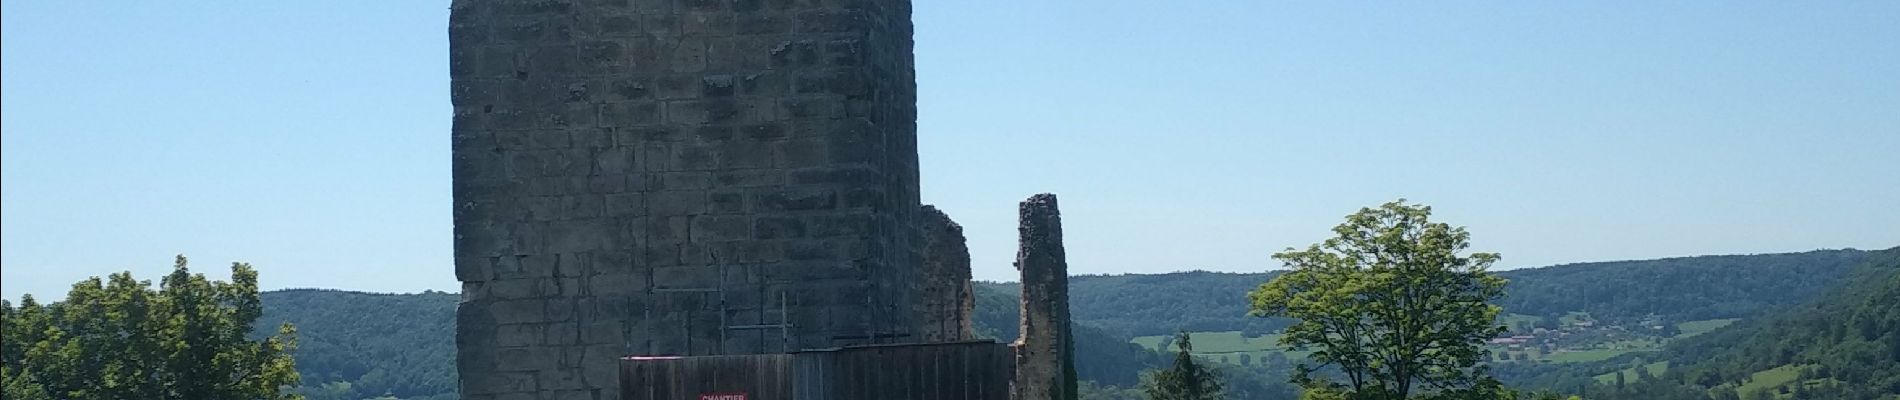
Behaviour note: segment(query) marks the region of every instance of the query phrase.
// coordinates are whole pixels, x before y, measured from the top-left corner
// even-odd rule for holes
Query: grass
[[[1272,334],[1254,338],[1246,338],[1238,331],[1226,331],[1222,332],[1190,332],[1194,346],[1194,353],[1215,361],[1238,364],[1239,354],[1246,354],[1254,360],[1263,360],[1271,354],[1279,353],[1291,360],[1302,359],[1312,352],[1288,350],[1279,345],[1280,335]],[[1161,334],[1160,336],[1145,336],[1133,338],[1130,342],[1149,349],[1169,352],[1178,351],[1178,347],[1171,345],[1164,349],[1158,349],[1159,344],[1170,337]]]
[[[1795,365],[1785,365],[1753,373],[1747,382],[1737,388],[1737,392],[1744,395],[1759,390],[1775,388],[1792,382],[1799,378],[1799,367]]]
[[[1646,364],[1640,367],[1648,370],[1650,376],[1659,376],[1668,369],[1668,362],[1666,361],[1652,363]],[[1636,382],[1638,367],[1632,367],[1618,371],[1623,374],[1626,382]],[[1614,384],[1617,373],[1614,372],[1595,376],[1596,381],[1603,384]]]
[[[1737,319],[1714,319],[1710,320],[1706,320],[1688,321],[1677,324],[1679,334],[1674,339],[1686,338],[1698,335],[1723,327],[1727,326],[1739,320]]]
[[[1195,349],[1195,353],[1232,353],[1267,350],[1282,350],[1278,343],[1280,335],[1271,334],[1256,338],[1246,338],[1238,331],[1226,331],[1224,332],[1190,332]],[[1164,349],[1157,349],[1158,345],[1170,337],[1163,335],[1135,337],[1131,342],[1147,348],[1165,351],[1175,351],[1179,348],[1173,344]]]
[[[1752,373],[1748,381],[1736,388],[1737,393],[1745,397],[1750,393],[1759,390],[1766,390],[1775,398],[1791,398],[1792,396],[1779,393],[1778,387],[1797,385],[1805,386],[1810,388],[1830,384],[1838,384],[1842,382],[1833,378],[1815,379],[1799,381],[1801,370],[1809,366],[1790,364]]]

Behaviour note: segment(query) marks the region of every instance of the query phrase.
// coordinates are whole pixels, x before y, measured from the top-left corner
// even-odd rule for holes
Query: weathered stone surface
[[[465,287],[456,333],[463,395],[470,398],[615,399],[613,358],[633,354],[702,355],[777,352],[858,344],[918,341],[923,336],[915,309],[922,256],[915,123],[915,84],[910,1],[453,0],[449,20],[455,273]],[[756,328],[791,322],[786,330]]]
[[[1015,264],[1021,275],[1021,318],[1020,337],[1013,346],[1017,349],[1016,377],[1012,385],[1012,398],[1019,400],[1075,400],[1078,394],[1069,311],[1066,256],[1062,240],[1061,220],[1056,195],[1044,193],[1033,196],[1019,204],[1019,250]]]
[[[972,324],[974,301],[969,254],[962,228],[945,213],[933,206],[925,205],[919,219],[924,237],[923,267],[920,292],[922,297],[918,314],[923,325],[920,329],[923,342],[939,342],[969,340],[975,337]]]

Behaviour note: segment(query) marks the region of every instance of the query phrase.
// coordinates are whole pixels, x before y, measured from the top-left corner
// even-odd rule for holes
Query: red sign
[[[747,394],[739,391],[734,393],[707,393],[698,395],[699,400],[747,400]]]

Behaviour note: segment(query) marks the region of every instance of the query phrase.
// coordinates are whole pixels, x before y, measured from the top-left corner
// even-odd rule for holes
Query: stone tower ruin
[[[462,398],[616,399],[616,359],[628,355],[705,355],[769,353],[862,344],[964,339],[968,334],[967,300],[922,298],[923,291],[953,297],[960,290],[945,283],[923,284],[925,229],[945,224],[920,220],[911,9],[909,0],[453,0],[450,21],[455,275],[464,284],[456,337]],[[961,233],[939,247],[962,252]],[[965,254],[960,263],[967,297],[968,262]],[[929,257],[954,267],[959,257]]]
[[[1020,273],[1022,291],[1019,339],[1012,345],[1017,351],[1011,399],[1019,400],[1076,400],[1079,395],[1068,296],[1068,275],[1061,219],[1057,198],[1054,194],[1044,193],[1033,196],[1019,203],[1019,248],[1015,265]]]
[[[946,214],[933,206],[925,205],[919,223],[923,231],[924,258],[922,266],[923,277],[916,284],[921,285],[918,315],[922,320],[919,334],[921,342],[942,342],[972,340],[976,337],[973,326],[974,292],[969,254],[962,228]]]

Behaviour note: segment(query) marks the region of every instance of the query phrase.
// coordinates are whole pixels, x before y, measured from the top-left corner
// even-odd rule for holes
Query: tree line
[[[1687,257],[1650,260],[1584,263],[1492,272],[1507,281],[1504,296],[1494,302],[1509,313],[1546,317],[1554,324],[1557,318],[1572,312],[1582,312],[1609,323],[1631,322],[1654,316],[1671,322],[1755,316],[1773,309],[1809,301],[1842,282],[1847,272],[1866,258],[1869,252],[1857,250],[1821,250],[1799,253]],[[1070,278],[1072,314],[1077,324],[1097,327],[1106,333],[1126,339],[1140,336],[1171,335],[1183,330],[1198,332],[1239,331],[1250,337],[1276,332],[1292,324],[1291,318],[1247,318],[1249,303],[1243,294],[1285,272],[1277,270],[1258,273],[1192,271],[1158,274],[1081,275]],[[978,321],[1005,329],[991,333],[997,337],[1014,338],[1014,320],[1000,319],[1012,313],[1018,288],[1009,282],[979,282],[976,286],[993,290],[978,293]]]

